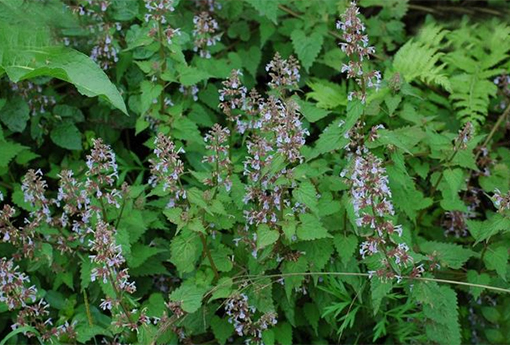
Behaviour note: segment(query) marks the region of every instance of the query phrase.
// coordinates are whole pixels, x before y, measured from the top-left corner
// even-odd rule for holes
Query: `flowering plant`
[[[0,344],[152,344],[443,343],[502,343],[510,338],[509,298],[510,152],[508,146],[510,83],[510,27],[498,14],[509,5],[488,1],[461,5],[453,0],[425,7],[416,1],[360,1],[92,0],[0,1],[0,183]],[[475,23],[468,16],[479,13],[492,18]]]

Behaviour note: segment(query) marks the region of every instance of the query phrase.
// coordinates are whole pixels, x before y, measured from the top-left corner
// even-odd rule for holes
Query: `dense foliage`
[[[510,27],[507,22],[509,5],[500,1],[448,1],[362,0],[358,3],[336,0],[0,0],[0,344],[173,344],[418,343],[506,343],[510,337],[510,191],[510,75]]]

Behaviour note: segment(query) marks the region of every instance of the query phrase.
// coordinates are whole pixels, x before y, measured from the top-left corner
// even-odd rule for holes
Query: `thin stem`
[[[505,119],[510,113],[510,104],[500,116],[497,121],[492,128],[489,134],[486,139],[482,145],[482,147],[487,147],[487,146],[489,142],[492,138],[501,124],[502,124]],[[475,157],[475,161],[478,159],[481,153],[481,150],[479,150],[476,155]]]
[[[93,321],[92,316],[90,310],[90,306],[88,300],[87,293],[86,295],[86,291],[84,288],[83,293],[84,299],[84,303],[86,311],[87,319],[89,323],[89,326],[93,327]]]
[[[214,272],[215,278],[217,281],[219,278],[219,273],[217,268],[214,262],[210,251],[207,246],[207,241],[204,235],[205,234],[200,233],[199,235],[203,245],[203,249],[204,253],[207,257]]]
[[[109,279],[116,296],[123,311],[126,316],[127,319],[131,325],[135,324],[131,318],[131,314],[123,302],[122,298],[122,294],[118,289],[116,284],[114,280],[113,270],[109,267]]]
[[[121,218],[122,218],[125,207],[126,202],[126,198],[123,198],[123,200],[121,208],[120,213],[117,220],[115,225],[115,229],[118,229],[119,223],[120,225]]]

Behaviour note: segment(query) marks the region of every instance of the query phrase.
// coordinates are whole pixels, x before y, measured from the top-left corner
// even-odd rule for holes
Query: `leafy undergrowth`
[[[231,344],[430,343],[434,344],[505,343],[510,337],[509,233],[510,229],[510,75],[509,5],[503,2],[415,1],[385,0],[338,1],[258,0],[0,0],[0,344]]]

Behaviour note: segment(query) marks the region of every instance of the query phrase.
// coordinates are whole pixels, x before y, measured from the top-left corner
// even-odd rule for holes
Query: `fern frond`
[[[453,76],[450,78],[452,89],[450,97],[456,110],[456,116],[462,123],[471,122],[477,127],[483,125],[488,114],[491,98],[496,96],[497,88],[491,80],[505,70],[496,68],[509,58],[510,47],[509,42],[510,28],[505,24],[495,21],[483,26],[471,25],[465,19],[459,29],[454,31],[446,37],[455,50],[442,58],[448,65],[448,69]]]
[[[419,80],[427,84],[433,84],[438,85],[449,91],[451,90],[451,86],[447,76],[443,72],[446,64],[438,64],[443,53],[439,52],[440,43],[448,32],[437,26],[427,26],[422,31],[417,40],[410,40],[403,46],[399,50],[396,54],[394,60],[393,65],[396,71],[400,72],[407,82],[411,82],[415,80]]]

